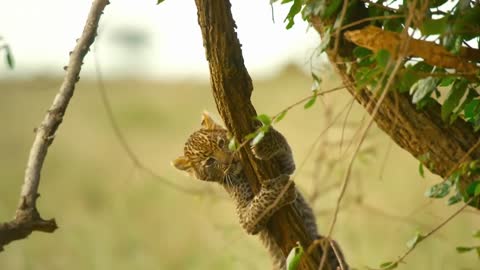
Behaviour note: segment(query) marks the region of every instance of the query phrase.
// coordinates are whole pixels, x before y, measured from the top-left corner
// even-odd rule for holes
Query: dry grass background
[[[190,195],[165,186],[161,181],[137,169],[125,153],[113,133],[101,102],[96,82],[82,79],[45,163],[40,190],[42,196],[38,202],[41,214],[46,218],[55,217],[61,229],[52,234],[35,233],[26,240],[10,244],[0,256],[0,269],[11,270],[72,269],[269,269],[269,260],[256,238],[243,234],[234,214],[233,205],[219,188],[213,187],[206,193]],[[417,172],[418,162],[407,153],[393,145],[387,156],[390,140],[375,127],[369,134],[364,151],[356,164],[350,187],[334,233],[352,265],[361,268],[394,259],[406,249],[405,244],[418,230],[425,232],[432,228],[455,210],[441,201],[430,201],[423,196],[424,191],[439,179],[427,173],[425,180]],[[212,184],[195,181],[174,170],[168,163],[181,153],[185,139],[199,124],[200,113],[205,109],[216,112],[207,81],[181,81],[173,82],[139,81],[133,80],[105,81],[115,115],[124,134],[144,164],[169,180],[184,186],[201,189]],[[33,138],[33,129],[41,120],[60,84],[61,79],[37,78],[29,80],[0,82],[0,220],[5,221],[14,215],[28,152]],[[306,165],[296,176],[296,184],[308,195],[317,187],[321,192],[315,203],[320,230],[325,232],[328,227],[338,188],[327,192],[321,191],[341,179],[348,155],[341,157],[339,145],[325,143],[341,141],[343,117],[320,139],[324,143],[314,150]],[[455,252],[454,246],[476,244],[470,235],[479,225],[479,216],[466,211],[416,250],[399,269],[478,269],[479,262],[473,253],[460,255]],[[297,164],[301,163],[313,142],[327,125],[326,109],[331,110],[331,119],[351,98],[339,91],[320,99],[312,109],[304,110],[302,106],[293,109],[277,127],[285,134],[293,148]],[[272,115],[309,94],[311,78],[291,67],[272,79],[255,81],[254,102],[259,112]],[[355,104],[349,116],[343,147],[344,151],[365,112]],[[332,74],[323,74],[325,79],[331,81]],[[316,169],[321,169],[320,176],[314,179]],[[322,86],[327,90],[333,83]],[[339,158],[338,163],[328,163]]]

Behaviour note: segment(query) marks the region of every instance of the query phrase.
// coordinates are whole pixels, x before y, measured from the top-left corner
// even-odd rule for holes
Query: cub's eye
[[[205,164],[206,166],[210,166],[214,164],[216,162],[215,158],[210,157],[206,160]]]
[[[223,148],[225,144],[225,143],[224,139],[220,139],[219,138],[218,143],[219,148]]]

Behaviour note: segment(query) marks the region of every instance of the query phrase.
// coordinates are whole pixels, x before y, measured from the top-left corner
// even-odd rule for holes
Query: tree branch
[[[227,0],[196,0],[199,24],[202,31],[204,46],[206,50],[206,56],[209,64],[213,94],[217,108],[224,121],[227,128],[235,137],[238,141],[242,141],[245,136],[258,128],[258,123],[252,119],[257,115],[250,99],[253,88],[251,79],[245,67],[241,50],[241,45],[238,39],[234,28],[236,27],[230,11],[231,3]],[[296,245],[297,241],[306,249],[315,240],[307,233],[299,211],[292,204],[281,209],[270,220],[268,228],[285,255]],[[257,160],[248,148],[243,147],[240,151],[244,169],[254,192],[258,192],[260,179],[270,179],[277,176],[279,170],[273,162]],[[321,248],[317,247],[310,255],[305,255],[299,269],[317,269],[322,255]]]
[[[473,64],[467,61],[467,59],[471,60],[480,61],[480,58],[473,58],[479,54],[478,50],[466,47],[462,47],[458,56],[454,55],[442,46],[433,42],[415,39],[411,39],[406,50],[405,56],[413,56],[422,58],[431,65],[447,68],[453,68],[462,73],[467,73],[474,77],[478,73],[479,68]],[[376,52],[382,49],[389,51],[393,58],[397,58],[398,53],[398,49],[404,41],[400,33],[383,30],[373,25],[368,26],[358,30],[347,31],[344,35],[347,40],[359,46],[364,47]]]
[[[441,106],[436,103],[429,106],[420,111],[415,108],[408,93],[401,94],[397,92],[389,92],[383,101],[374,119],[378,126],[394,140],[396,144],[403,148],[426,165],[432,172],[446,178],[451,174],[452,170],[458,167],[459,163],[480,158],[480,147],[477,147],[478,136],[470,125],[463,120],[459,118],[452,124],[445,123],[440,116]],[[355,83],[354,72],[347,72],[347,66],[341,63],[353,59],[354,44],[343,39],[335,62],[331,50],[326,50],[331,62],[341,77],[351,95],[371,114],[378,101],[376,95],[367,89],[355,89]],[[352,7],[355,11],[355,17],[349,22],[363,19],[369,16],[363,2],[356,1]],[[322,20],[318,17],[312,17],[311,22],[316,31],[321,35],[325,34],[324,27],[334,22]],[[418,159],[428,152],[430,159],[426,161]],[[471,179],[461,182],[463,187],[467,187]],[[344,30],[348,31],[362,28],[366,25],[359,25],[354,28]]]
[[[74,49],[70,54],[70,58],[64,80],[52,104],[39,127],[34,130],[36,134],[30,152],[25,173],[25,177],[20,196],[20,202],[13,221],[0,224],[0,251],[2,251],[4,246],[15,240],[24,239],[34,231],[52,232],[56,230],[57,226],[54,219],[46,220],[42,219],[36,207],[36,199],[39,197],[38,190],[43,163],[47,154],[48,148],[53,142],[57,130],[62,121],[69,102],[74,92],[75,85],[78,81],[83,60],[95,38],[99,21],[105,7],[109,3],[108,0],[95,0],[92,5],[83,32]]]

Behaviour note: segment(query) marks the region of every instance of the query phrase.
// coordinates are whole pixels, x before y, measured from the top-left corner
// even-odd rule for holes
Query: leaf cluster
[[[409,26],[415,38],[438,44],[446,48],[450,53],[463,57],[478,67],[480,60],[478,56],[466,57],[466,49],[478,49],[480,44],[480,5],[473,0],[459,0],[449,1],[445,0],[425,1],[373,1],[364,1],[368,11],[369,23],[385,30],[399,33],[405,30],[407,18],[413,13],[413,19]],[[395,77],[395,90],[401,92],[410,92],[412,101],[420,110],[435,102],[442,103],[441,118],[447,123],[452,123],[460,117],[472,125],[475,131],[480,130],[480,104],[479,89],[480,73],[472,74],[463,74],[455,70],[427,64],[422,58],[410,58],[405,59],[402,67]],[[327,49],[331,40],[330,36],[336,32],[337,28],[347,23],[338,20],[352,17],[357,10],[347,7],[345,16],[341,17],[340,11],[344,2],[340,0],[271,0],[271,3],[277,2],[290,5],[290,9],[285,19],[287,29],[294,27],[296,15],[301,15],[302,19],[309,21],[312,16],[319,17],[325,21],[333,21],[333,25],[327,25],[319,50],[323,51]],[[381,76],[392,73],[387,64],[391,57],[387,51],[383,50],[374,53],[367,49],[358,46],[353,52],[355,63],[354,75],[357,88],[382,89],[377,87],[379,83],[385,84]],[[350,6],[359,0],[347,1]]]

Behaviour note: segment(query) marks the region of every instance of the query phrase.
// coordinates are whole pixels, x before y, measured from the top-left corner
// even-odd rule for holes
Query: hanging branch
[[[256,115],[256,111],[252,104],[250,99],[253,89],[252,82],[244,63],[240,44],[235,31],[235,24],[230,9],[231,5],[228,0],[195,0],[198,11],[198,20],[203,36],[203,41],[210,70],[213,93],[217,108],[227,128],[235,137],[238,141],[242,141],[245,136],[258,128],[258,124],[253,120]],[[296,246],[297,240],[305,249],[315,240],[308,235],[298,210],[292,205],[283,208],[274,215],[268,225],[268,229],[274,237],[284,254],[288,254],[291,249]],[[259,179],[272,179],[279,170],[273,162],[257,160],[248,148],[243,147],[240,151],[245,173],[255,193],[259,191]],[[322,256],[321,248],[317,247],[311,254],[304,256],[299,269],[318,269],[319,263]]]
[[[23,239],[27,237],[34,231],[39,231],[51,233],[57,229],[57,225],[54,219],[46,220],[42,219],[36,207],[36,200],[39,196],[38,191],[42,166],[47,154],[48,148],[54,140],[56,131],[61,123],[69,102],[74,92],[75,85],[78,81],[83,60],[94,40],[96,35],[99,21],[105,7],[109,3],[108,0],[95,0],[92,5],[82,34],[73,50],[70,54],[70,58],[64,80],[52,104],[39,127],[34,130],[36,134],[30,152],[25,173],[25,177],[20,196],[20,202],[16,212],[14,220],[0,224],[0,251],[2,251],[4,246],[13,241]]]

